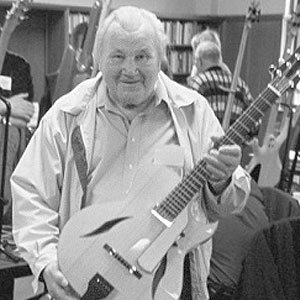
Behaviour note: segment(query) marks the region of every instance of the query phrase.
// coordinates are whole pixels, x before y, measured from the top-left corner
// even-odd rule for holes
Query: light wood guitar
[[[92,76],[94,72],[94,68],[96,69],[94,65],[94,48],[96,47],[95,43],[96,35],[98,28],[102,29],[102,25],[109,12],[111,0],[102,0],[101,4],[102,8],[101,11],[97,10],[97,16],[91,16],[91,20],[89,24],[88,30],[86,35],[82,49],[79,50],[79,55],[77,59],[77,67],[78,73],[74,79],[73,86],[75,86],[83,80]]]
[[[258,21],[260,15],[260,11],[258,8],[258,3],[252,2],[245,19],[239,50],[233,75],[231,85],[228,96],[226,105],[226,109],[222,121],[222,126],[224,130],[227,130],[230,125],[231,113],[232,113],[235,96],[236,91],[241,68],[245,50],[248,34],[254,22]]]
[[[5,57],[8,46],[11,36],[15,29],[21,22],[25,17],[25,13],[28,11],[29,3],[33,1],[30,0],[19,0],[13,3],[11,8],[6,15],[5,22],[1,32],[0,39],[0,75],[2,70]]]
[[[51,84],[52,86],[55,79],[55,87],[51,97],[53,103],[61,96],[72,90],[75,86],[85,79],[90,78],[93,68],[93,58],[92,53],[94,46],[96,33],[100,24],[100,20],[105,17],[111,0],[96,0],[91,8],[89,22],[87,31],[82,48],[76,49],[70,44],[66,47],[63,55],[59,69],[55,74],[49,74]]]
[[[92,205],[81,210],[72,216],[62,230],[58,246],[58,260],[60,268],[70,284],[80,296],[82,300],[112,299],[117,300],[164,300],[179,299],[183,272],[182,266],[185,254],[192,248],[207,240],[213,233],[216,227],[215,223],[202,226],[192,212],[193,199],[209,177],[205,163],[202,159],[179,183],[175,174],[166,168],[153,171],[150,182],[146,183],[137,191],[125,201],[121,199],[101,205]],[[228,130],[220,142],[215,145],[217,149],[222,145],[237,143],[241,145],[252,127],[287,89],[299,81],[300,49],[297,49],[287,62],[280,66],[278,74]],[[161,190],[157,191],[154,187],[160,184]]]
[[[250,174],[255,174],[254,176],[260,186],[268,186],[275,187],[280,181],[283,168],[282,158],[280,155],[280,151],[286,141],[289,130],[289,110],[287,106],[291,107],[294,89],[291,89],[279,98],[279,102],[272,106],[269,112],[268,119],[265,130],[263,141],[261,147],[257,138],[255,138],[249,143],[253,150],[253,156],[249,163],[245,168]],[[282,35],[286,37],[284,46],[281,51],[279,62],[287,59],[293,52],[295,41],[300,23],[299,11],[299,4],[297,10],[293,13],[291,19],[284,15],[284,21],[285,19],[289,26],[283,25]],[[283,110],[281,118],[282,122],[278,122],[278,114],[280,109]],[[293,11],[290,7],[289,9]]]

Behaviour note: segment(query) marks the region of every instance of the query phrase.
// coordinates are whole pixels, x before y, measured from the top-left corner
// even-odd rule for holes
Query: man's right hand
[[[78,300],[81,298],[77,294],[70,286],[67,280],[60,270],[59,269],[57,262],[56,261],[48,264],[45,268],[43,272],[43,278],[47,287],[48,293],[53,299],[58,300]]]

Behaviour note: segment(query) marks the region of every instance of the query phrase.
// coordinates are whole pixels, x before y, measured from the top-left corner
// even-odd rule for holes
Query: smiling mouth
[[[139,83],[139,81],[122,81],[123,84],[129,84],[127,85],[135,84]]]

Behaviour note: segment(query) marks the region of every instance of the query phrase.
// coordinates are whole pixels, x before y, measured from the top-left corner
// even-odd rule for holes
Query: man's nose
[[[123,64],[123,72],[125,72],[125,74],[130,75],[135,75],[137,72],[137,65],[134,58],[130,57],[128,58],[126,58]]]

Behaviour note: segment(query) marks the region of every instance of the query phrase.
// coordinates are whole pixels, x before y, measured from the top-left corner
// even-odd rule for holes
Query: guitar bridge
[[[141,279],[142,275],[137,269],[136,266],[132,265],[125,260],[121,255],[117,253],[118,252],[107,244],[106,245],[105,243],[104,248],[109,254],[110,255],[120,262],[128,271],[129,273],[133,275],[139,279]]]

